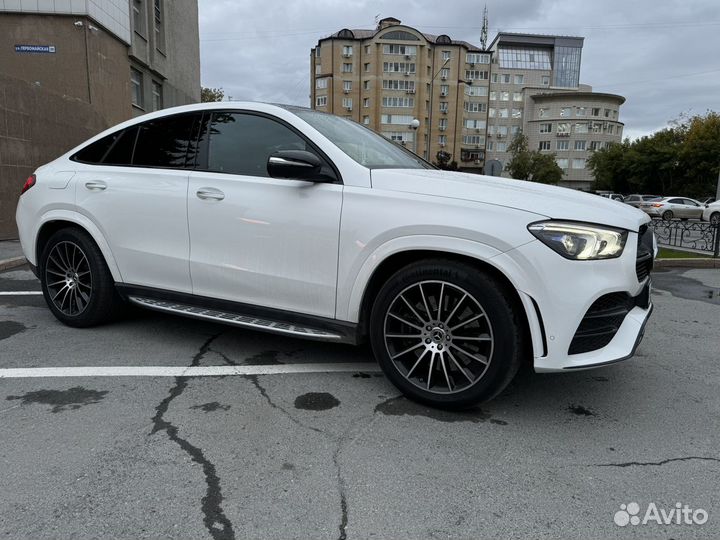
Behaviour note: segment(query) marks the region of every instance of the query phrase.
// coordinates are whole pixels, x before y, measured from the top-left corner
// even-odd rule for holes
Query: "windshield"
[[[285,108],[305,121],[322,134],[356,162],[371,169],[392,168],[419,169],[430,169],[434,167],[408,150],[393,143],[369,129],[353,121],[329,114],[301,108],[287,107]]]

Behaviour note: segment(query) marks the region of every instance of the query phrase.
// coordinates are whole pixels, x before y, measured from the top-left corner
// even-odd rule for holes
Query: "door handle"
[[[101,181],[91,181],[85,183],[85,187],[89,190],[94,191],[101,191],[106,189],[107,187],[106,183]]]
[[[215,188],[206,187],[198,189],[196,193],[197,197],[203,200],[215,200],[220,201],[225,198],[225,194],[221,191]]]

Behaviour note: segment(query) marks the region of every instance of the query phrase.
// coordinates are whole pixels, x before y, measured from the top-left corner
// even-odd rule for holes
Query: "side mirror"
[[[269,156],[267,167],[268,174],[274,178],[303,179],[321,181],[320,173],[322,166],[321,160],[314,154],[310,152],[301,150],[284,150],[276,152]]]

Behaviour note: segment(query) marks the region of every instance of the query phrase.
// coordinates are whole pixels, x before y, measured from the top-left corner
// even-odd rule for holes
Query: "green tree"
[[[556,154],[544,154],[538,151],[529,151],[527,135],[519,134],[514,137],[509,146],[508,150],[512,156],[506,167],[512,178],[550,184],[556,184],[562,179],[563,173],[562,169],[556,164]]]
[[[201,87],[201,103],[212,102],[218,102],[223,100],[225,96],[224,90],[221,88],[217,88]]]
[[[628,138],[621,143],[612,143],[597,151],[592,151],[587,163],[587,167],[593,174],[595,181],[594,189],[612,191],[620,193],[626,193],[637,190],[630,185],[628,178],[629,174],[627,161],[631,144]]]

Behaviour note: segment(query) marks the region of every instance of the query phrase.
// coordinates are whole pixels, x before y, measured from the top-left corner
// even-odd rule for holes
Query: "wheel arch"
[[[374,299],[382,286],[391,276],[401,269],[411,264],[425,260],[440,259],[466,264],[487,272],[497,279],[503,285],[514,308],[518,310],[523,326],[522,330],[527,339],[522,340],[529,348],[527,355],[531,363],[534,356],[542,356],[540,337],[531,332],[531,328],[538,330],[542,328],[542,324],[538,319],[532,298],[521,292],[504,271],[490,262],[491,258],[485,258],[457,250],[437,248],[409,248],[396,251],[388,255],[376,264],[365,283],[359,301],[355,307],[351,303],[350,315],[355,314],[358,325],[358,335],[360,340],[365,340],[368,334],[369,319]]]
[[[122,277],[109,245],[104,236],[94,223],[84,216],[71,212],[59,211],[55,211],[45,215],[38,227],[35,235],[34,250],[35,261],[39,267],[40,263],[40,257],[51,236],[56,232],[64,228],[74,228],[82,230],[89,234],[100,250],[110,271],[113,278],[116,282],[122,282]]]

